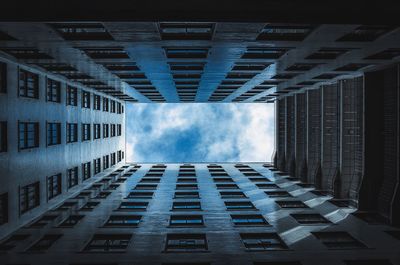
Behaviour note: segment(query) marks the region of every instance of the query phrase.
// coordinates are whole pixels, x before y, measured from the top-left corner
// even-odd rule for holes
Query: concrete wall
[[[116,99],[70,82],[58,76],[43,72],[27,65],[22,65],[10,60],[0,58],[1,62],[7,63],[7,92],[0,95],[0,121],[7,121],[8,151],[0,154],[0,194],[8,193],[8,223],[0,226],[0,238],[41,214],[73,193],[83,188],[81,163],[91,162],[91,171],[93,175],[93,159],[121,150],[124,151],[125,135],[125,114],[105,112],[93,109],[93,93],[109,98]],[[18,150],[18,121],[26,121],[39,122],[39,147],[25,150]],[[18,96],[18,69],[24,69],[39,74],[39,99],[24,98]],[[19,187],[36,182],[40,180],[40,206],[23,214],[19,212]],[[110,123],[122,125],[122,135],[110,138],[93,140],[93,123]],[[46,177],[62,172],[62,195],[48,201],[47,196]],[[52,146],[46,146],[46,122],[61,122],[61,144]],[[56,80],[61,82],[61,103],[46,102],[46,77]],[[79,185],[67,191],[67,182],[66,175],[67,169],[79,166]],[[78,106],[66,106],[66,87],[68,83],[78,88]],[[66,143],[66,122],[78,123],[78,143]],[[81,108],[81,97],[82,89],[91,92],[91,109]],[[91,140],[82,142],[81,123],[91,123]],[[117,101],[124,105],[123,101]]]

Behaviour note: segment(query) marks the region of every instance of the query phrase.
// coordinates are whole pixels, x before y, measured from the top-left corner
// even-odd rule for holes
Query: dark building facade
[[[342,79],[332,84],[320,86],[314,89],[305,92],[283,97],[277,100],[277,140],[276,167],[286,172],[305,183],[315,185],[319,192],[329,194],[338,199],[348,200],[348,203],[358,206],[360,211],[367,211],[363,214],[399,226],[398,212],[399,202],[399,173],[398,169],[399,153],[399,136],[398,131],[399,121],[398,112],[399,100],[398,65],[394,65],[381,70],[367,72],[358,77],[347,79]]]

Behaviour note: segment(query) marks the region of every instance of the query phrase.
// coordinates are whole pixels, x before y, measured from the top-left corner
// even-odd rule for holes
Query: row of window
[[[82,90],[81,103],[82,108],[92,108],[95,110],[101,110],[101,104],[103,111],[120,114],[124,113],[124,108],[123,104],[114,100],[93,93],[93,99],[92,97],[90,92]],[[39,99],[39,75],[19,68],[18,91],[18,96],[36,99]],[[62,85],[61,82],[48,78],[46,78],[46,100],[49,102],[61,103],[62,92],[61,89]],[[78,98],[78,88],[68,85],[67,84],[66,93],[66,105],[74,106],[78,106],[79,99]],[[4,93],[7,92],[7,65],[0,62],[0,93]],[[93,100],[93,104],[91,104],[92,100]]]
[[[86,141],[100,139],[102,134],[104,138],[113,137],[122,135],[122,124],[97,124],[83,123],[81,125],[81,141]],[[21,150],[39,147],[39,122],[18,122],[18,149]],[[62,143],[61,123],[57,122],[46,122],[46,146],[58,145]],[[66,143],[73,143],[78,141],[78,123],[66,123]],[[0,152],[7,152],[7,122],[0,122]],[[93,136],[91,135],[93,130]]]
[[[204,233],[167,233],[165,242],[164,252],[200,252],[209,250],[207,235]],[[265,232],[263,233],[239,233],[243,246],[250,251],[272,251],[287,250],[289,248],[282,238],[275,232]],[[95,234],[83,248],[83,252],[125,252],[131,241],[132,234],[105,234]],[[334,250],[341,249],[366,249],[366,245],[361,242],[345,231],[325,231],[323,232],[312,232],[311,234],[323,244],[326,248]],[[30,246],[26,251],[44,251],[49,250],[51,246],[63,236],[63,234],[46,234]],[[0,250],[12,250],[20,242],[31,236],[27,234],[20,234],[12,236],[0,244]],[[119,226],[128,222],[134,224],[140,222],[140,216],[131,216],[125,219],[125,216],[111,216],[106,225],[112,226],[116,224]],[[70,220],[64,222],[79,222],[83,217],[75,214]]]
[[[98,158],[93,160],[93,173],[92,170],[92,163],[90,162],[83,163],[81,166],[82,182],[88,179],[93,175],[95,175],[108,168],[118,163],[124,159],[124,153],[122,150],[106,155],[102,158]],[[20,209],[20,214],[23,214],[34,208],[38,207],[40,204],[40,181],[39,181],[20,187],[19,191]],[[59,173],[46,178],[47,194],[47,200],[50,200],[56,197],[62,193],[63,173]],[[67,189],[69,189],[79,184],[79,170],[78,166],[67,169],[66,176]],[[0,225],[8,222],[8,194],[6,193],[0,195]],[[103,164],[101,167],[101,159],[103,160]]]

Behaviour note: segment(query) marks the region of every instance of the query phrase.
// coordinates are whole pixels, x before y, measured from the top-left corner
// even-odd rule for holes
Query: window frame
[[[62,174],[60,173],[57,174],[49,176],[46,178],[47,194],[47,199],[48,201],[62,194]]]
[[[18,77],[18,97],[21,97],[35,99],[39,99],[39,75],[26,70],[20,68],[18,72],[19,76]],[[33,87],[29,87],[29,84],[31,84],[31,82]],[[21,80],[21,74],[23,74],[23,78]],[[31,91],[32,95],[29,95]],[[31,81],[28,80],[30,77]],[[25,91],[23,92],[21,94],[21,91]]]
[[[52,146],[61,144],[61,123],[57,122],[46,122],[46,145],[48,146]],[[56,127],[52,128],[50,128],[54,126]],[[54,142],[52,141],[57,140]]]
[[[19,151],[28,149],[37,148],[39,147],[39,122],[28,122],[18,121],[18,149]],[[30,125],[34,125],[33,132],[33,136],[29,137],[28,133],[30,132],[27,127]],[[23,126],[23,136],[24,134],[23,140],[24,144],[25,145],[21,146],[21,126]],[[34,143],[32,144],[34,145],[28,145],[29,138],[33,138]]]
[[[49,102],[61,103],[61,82],[48,78],[46,78],[46,101]]]

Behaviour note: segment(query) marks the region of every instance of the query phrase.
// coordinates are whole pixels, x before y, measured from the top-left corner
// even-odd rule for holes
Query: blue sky
[[[262,162],[271,160],[274,144],[274,104],[246,103],[235,104],[229,103],[199,103],[181,104],[177,103],[153,104],[140,103],[140,104],[127,104],[126,138],[127,152],[127,162],[234,162],[238,161],[245,162]]]

